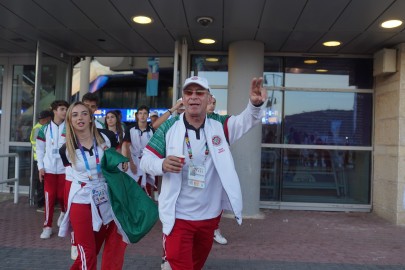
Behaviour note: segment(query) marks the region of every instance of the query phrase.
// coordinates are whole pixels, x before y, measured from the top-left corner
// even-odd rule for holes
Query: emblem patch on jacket
[[[217,135],[216,135],[212,137],[212,142],[214,146],[217,146],[221,145],[222,142],[221,138]]]

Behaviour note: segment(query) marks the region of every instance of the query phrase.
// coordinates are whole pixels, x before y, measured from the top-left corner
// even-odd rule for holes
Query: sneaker
[[[57,225],[59,228],[61,224],[65,214],[65,212],[61,212],[57,221]]]
[[[52,233],[52,228],[50,227],[45,227],[44,226],[43,231],[40,236],[41,239],[49,239],[51,237]]]
[[[162,261],[161,266],[161,270],[172,270],[172,269],[169,263],[167,262],[169,261],[163,260]]]
[[[71,258],[72,260],[76,260],[77,256],[78,258],[78,253],[77,246],[73,245],[71,247]]]
[[[223,245],[227,244],[227,239],[221,235],[220,229],[218,229],[214,231],[214,240],[218,243]]]
[[[42,213],[46,212],[45,211],[44,207],[39,207],[41,208],[37,208],[36,211],[37,212]]]

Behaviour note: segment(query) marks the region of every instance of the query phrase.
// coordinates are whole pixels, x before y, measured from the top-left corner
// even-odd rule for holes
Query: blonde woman
[[[93,115],[88,107],[83,102],[76,102],[69,107],[66,118],[66,142],[59,151],[65,167],[70,167],[70,174],[72,181],[68,199],[68,208],[59,231],[59,236],[67,236],[72,228],[79,255],[70,269],[97,269],[97,256],[103,244],[102,269],[122,269],[126,244],[118,232],[113,217],[111,205],[108,198],[106,181],[102,174],[100,162],[106,148],[117,146],[117,142],[113,133],[107,130],[96,128]]]

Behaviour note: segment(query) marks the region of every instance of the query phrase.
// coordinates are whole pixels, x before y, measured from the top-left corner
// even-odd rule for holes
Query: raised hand
[[[265,88],[264,88],[262,84],[263,82],[263,77],[256,78],[256,77],[252,79],[250,90],[250,100],[253,105],[258,106],[262,105],[267,99],[267,92]]]

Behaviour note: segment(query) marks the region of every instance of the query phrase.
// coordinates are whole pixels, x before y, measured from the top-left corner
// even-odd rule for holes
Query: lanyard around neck
[[[89,163],[84,151],[83,146],[79,143],[81,142],[77,141],[77,144],[82,154],[85,165],[89,180],[93,180],[91,172]],[[95,137],[94,139],[93,137],[93,148],[95,153],[96,161],[97,172],[99,179],[101,175],[101,167],[99,157],[98,150]]]
[[[54,141],[52,127],[52,120],[49,124],[50,128],[51,143],[53,145],[54,145]]]
[[[185,136],[185,140],[189,157],[189,158],[192,163],[192,157],[193,157],[190,141],[187,129],[186,128]],[[209,148],[208,150],[207,140],[205,143],[205,153],[204,164],[209,154]]]

